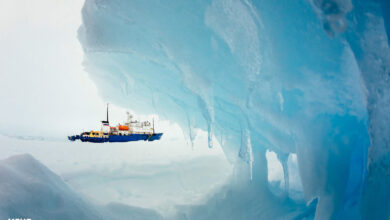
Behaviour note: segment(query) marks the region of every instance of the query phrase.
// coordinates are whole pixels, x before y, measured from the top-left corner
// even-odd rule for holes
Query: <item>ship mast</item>
[[[107,107],[106,120],[104,121],[105,120],[101,121],[103,125],[106,125],[104,124],[109,125],[109,116],[108,109],[109,103],[107,103]]]
[[[108,109],[109,103],[107,103],[107,120],[106,120],[109,125],[109,118]]]

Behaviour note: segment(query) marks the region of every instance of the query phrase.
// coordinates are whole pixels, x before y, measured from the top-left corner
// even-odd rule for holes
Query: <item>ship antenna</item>
[[[153,135],[155,133],[154,122],[154,116],[153,119]]]

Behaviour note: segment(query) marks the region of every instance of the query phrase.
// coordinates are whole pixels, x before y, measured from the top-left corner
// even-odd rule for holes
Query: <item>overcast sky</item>
[[[77,31],[81,23],[81,10],[84,0],[38,0],[34,1],[26,0],[6,0],[0,2],[0,116],[0,134],[15,136],[40,136],[52,138],[60,138],[83,130],[100,129],[100,120],[105,118],[105,101],[101,99],[95,86],[83,69],[83,53],[82,48],[77,38]],[[125,119],[127,110],[111,105],[110,110],[111,121],[117,123]],[[164,130],[171,126],[169,122],[163,121],[156,125]],[[138,113],[139,119],[150,119],[150,117]],[[173,129],[175,135],[181,135],[181,130]]]
[[[0,2],[0,49],[0,116],[0,132],[9,135],[55,136],[59,137],[62,133],[74,131],[80,129],[84,126],[96,126],[96,121],[100,120],[104,109],[104,101],[100,99],[94,85],[89,79],[82,66],[83,52],[77,38],[77,30],[81,22],[81,8],[84,1],[50,0],[31,1],[27,0],[7,0]]]

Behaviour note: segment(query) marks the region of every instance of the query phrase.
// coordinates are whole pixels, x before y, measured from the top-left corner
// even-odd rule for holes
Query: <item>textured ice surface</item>
[[[389,217],[389,194],[390,96],[390,54],[387,34],[389,30],[389,5],[388,1],[352,0],[273,1],[227,0],[199,1],[148,1],[86,0],[82,13],[84,22],[79,31],[79,37],[85,52],[85,67],[105,99],[140,112],[157,113],[167,119],[179,123],[190,142],[194,137],[194,127],[208,131],[210,140],[214,137],[220,142],[226,155],[235,166],[235,173],[230,186],[218,194],[203,207],[191,209],[183,214],[191,219],[220,218],[252,219],[289,218],[343,219],[384,219]],[[291,200],[289,196],[279,196],[269,191],[265,154],[267,149],[275,152],[283,167],[284,180],[289,179],[288,159],[292,153],[296,154],[304,195],[304,200]]]
[[[162,219],[162,217],[154,211],[125,205],[116,203],[111,203],[106,206],[97,206],[92,204],[78,195],[59,177],[31,156],[32,155],[24,154],[11,157],[0,161],[0,195],[1,199],[0,204],[0,215],[1,219],[17,218],[28,218],[41,220],[50,219],[123,219],[125,217],[131,219],[151,219]]]

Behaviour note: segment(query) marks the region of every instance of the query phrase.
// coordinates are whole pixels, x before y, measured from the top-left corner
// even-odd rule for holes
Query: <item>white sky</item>
[[[98,110],[104,111],[104,102],[98,97],[96,88],[82,68],[83,51],[77,39],[77,30],[81,22],[81,8],[84,1],[50,0],[31,1],[27,0],[6,0],[0,2],[0,84],[0,132],[11,135],[15,134],[39,136],[54,136],[59,137],[64,132],[71,130],[78,130],[83,126],[94,126],[92,119],[101,120],[101,114]]]
[[[39,136],[60,138],[72,133],[78,133],[85,129],[99,129],[100,121],[105,118],[105,102],[99,97],[97,89],[84,70],[82,65],[83,59],[83,53],[82,48],[77,38],[77,31],[81,23],[81,9],[83,4],[82,0],[73,1],[63,0],[40,0],[36,1],[24,0],[6,0],[0,2],[0,109],[0,133],[13,136]],[[125,119],[126,109],[121,109],[115,106],[111,105],[110,117],[116,123]],[[150,119],[143,115],[142,119]],[[170,126],[165,121],[164,125]]]

